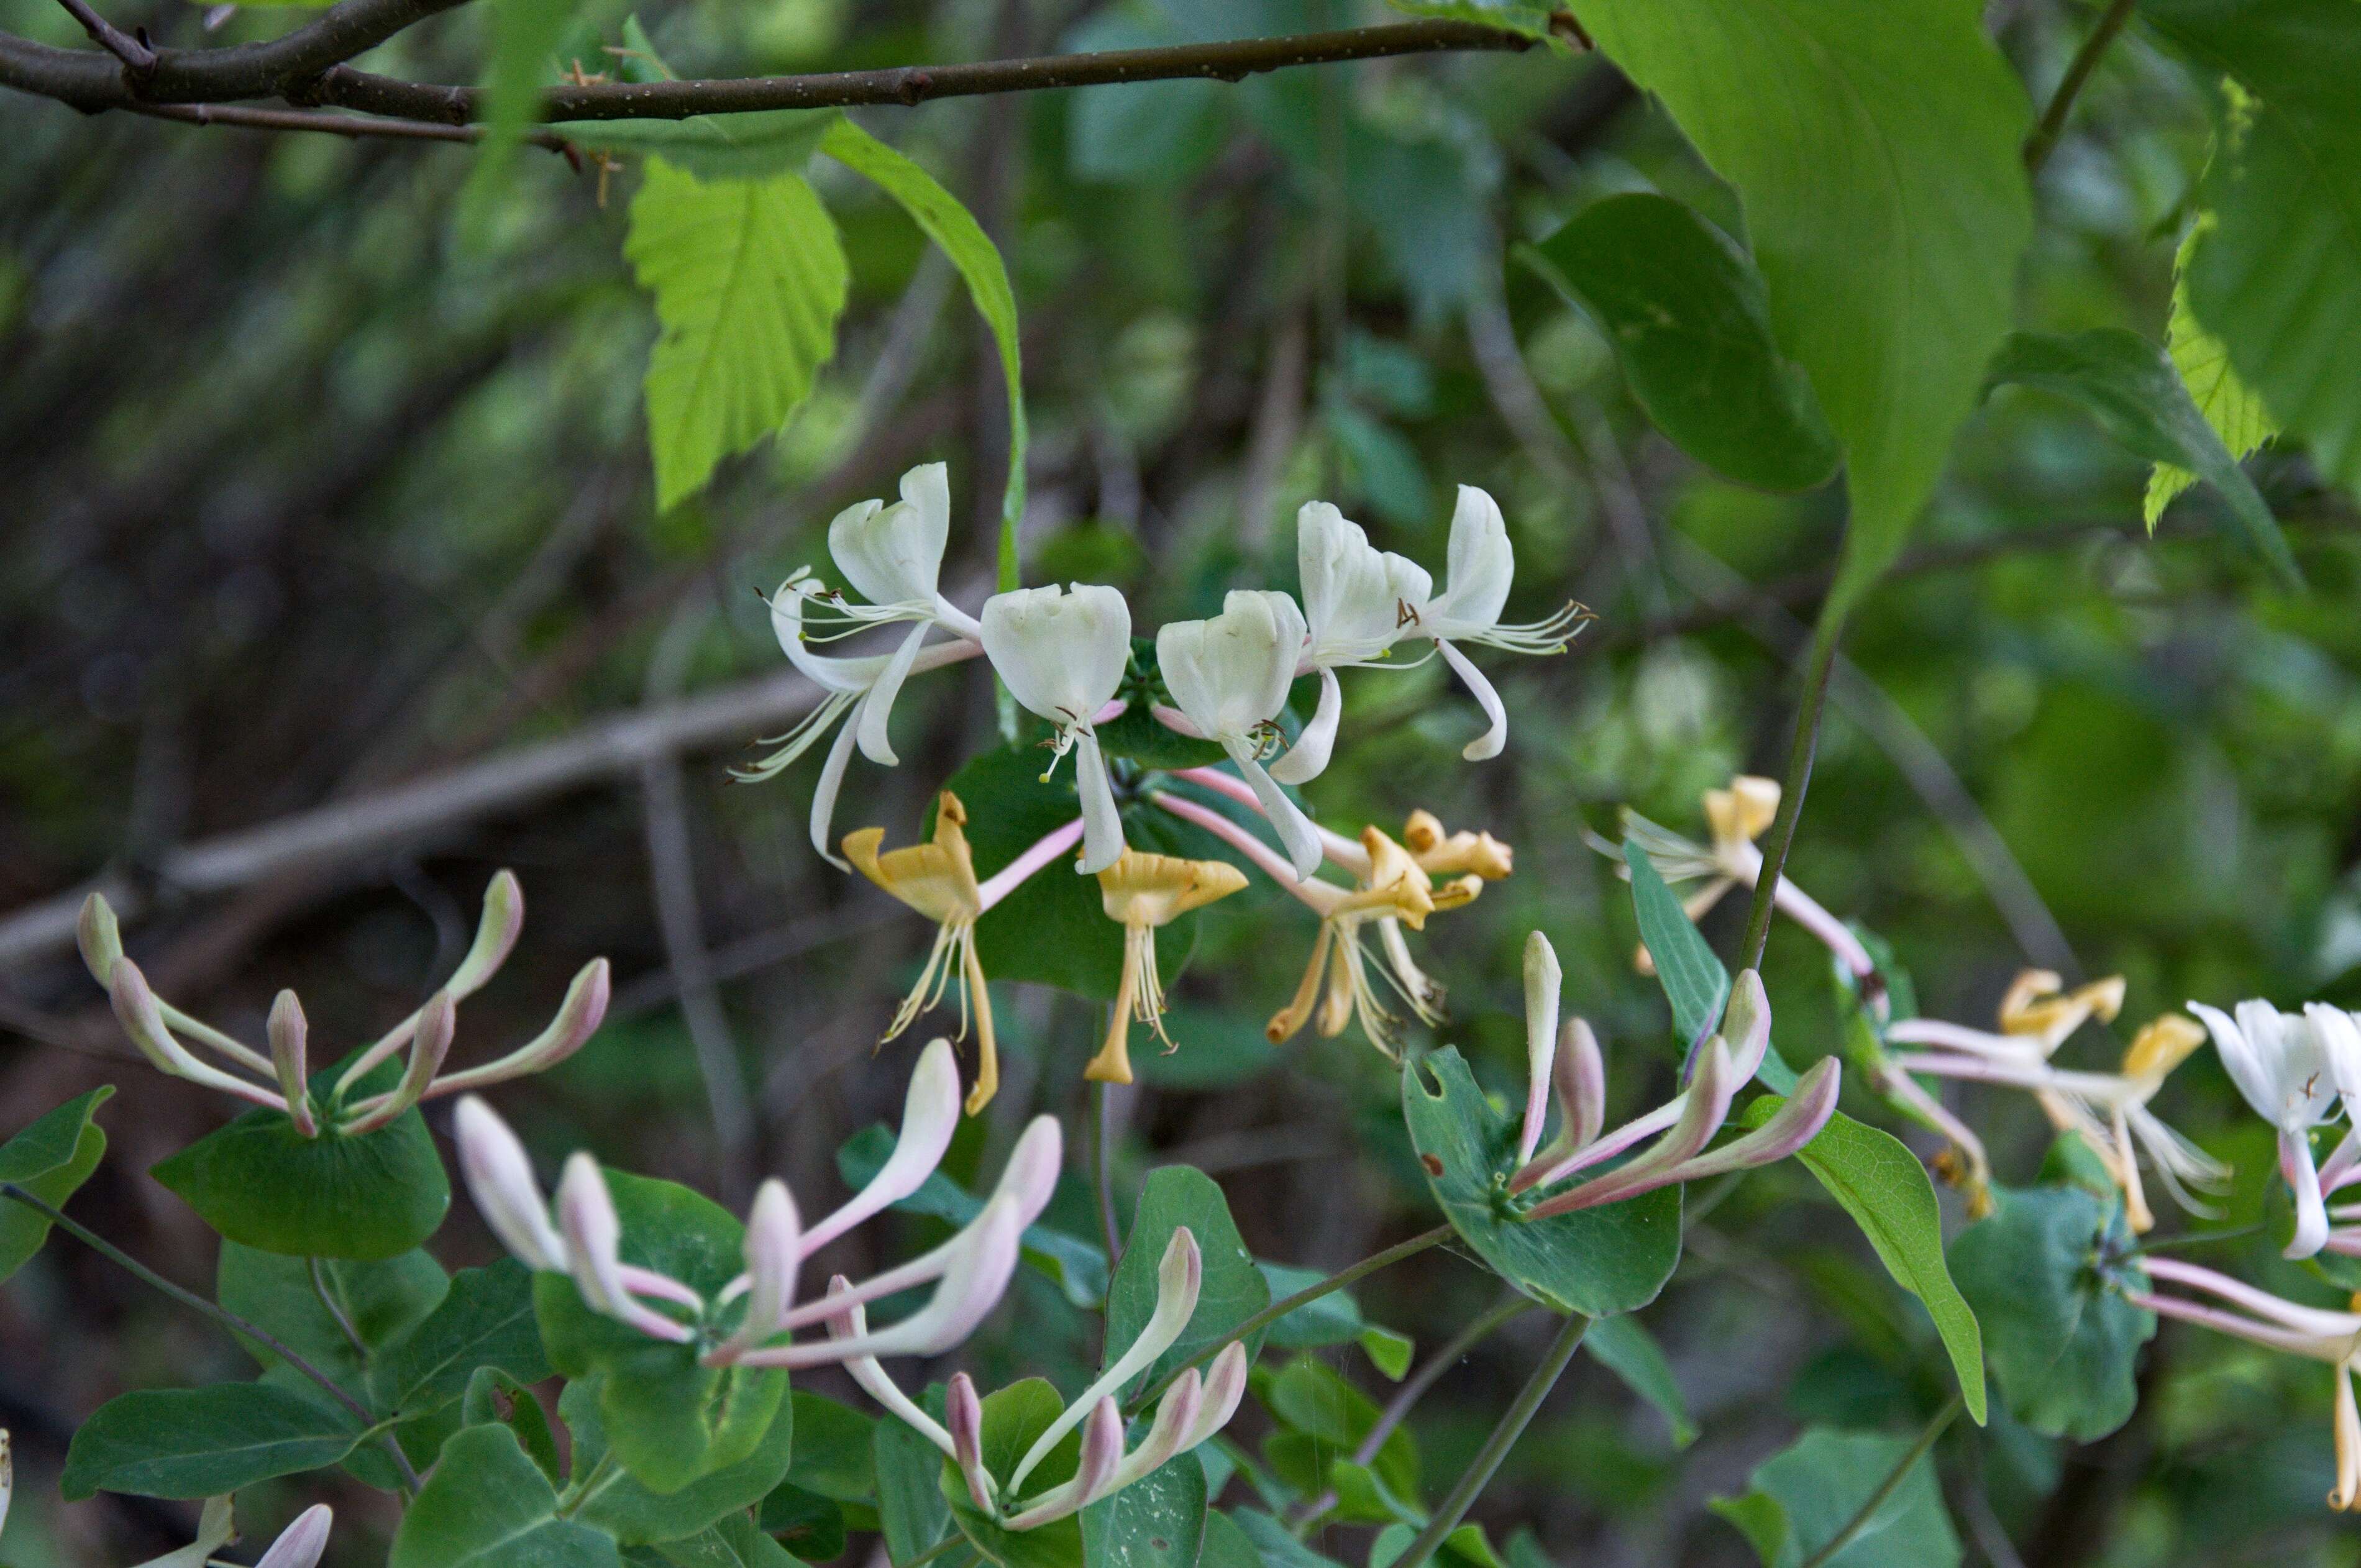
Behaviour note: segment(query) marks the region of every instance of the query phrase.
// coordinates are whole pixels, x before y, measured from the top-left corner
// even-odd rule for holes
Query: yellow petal
[[[2157,1017],[2140,1029],[2123,1058],[2122,1075],[2128,1078],[2165,1077],[2208,1040],[2206,1031],[2194,1021],[2180,1014],[2169,1013]]]
[[[917,911],[939,922],[979,919],[983,910],[971,848],[962,832],[967,815],[957,796],[947,790],[939,798],[933,841],[879,853],[884,829],[866,828],[847,835],[841,843],[847,860],[881,888]]]
[[[1706,791],[1703,806],[1716,845],[1753,841],[1768,829],[1774,818],[1781,797],[1781,786],[1776,781],[1754,775],[1739,775],[1727,789]]]
[[[1469,872],[1487,881],[1503,880],[1513,872],[1513,848],[1486,832],[1463,831],[1446,835],[1440,820],[1422,807],[1413,811],[1406,820],[1402,841],[1424,871],[1440,876]]]
[[[1104,914],[1126,927],[1160,927],[1175,918],[1242,889],[1246,883],[1244,874],[1225,861],[1203,861],[1126,850],[1115,864],[1098,872]]]

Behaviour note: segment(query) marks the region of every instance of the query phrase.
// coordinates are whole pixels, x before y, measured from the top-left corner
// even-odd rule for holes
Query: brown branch
[[[354,139],[371,137],[474,144],[486,134],[480,126],[426,124],[414,121],[230,105],[138,104],[127,106],[130,112],[154,118],[202,126],[215,126],[283,132],[316,132]],[[529,142],[562,154],[569,151],[569,144],[553,132],[538,130],[527,132]]]
[[[552,88],[542,101],[544,120],[661,119],[775,109],[915,104],[941,98],[1171,79],[1241,80],[1249,75],[1300,66],[1446,51],[1522,50],[1532,39],[1468,22],[1430,20],[1289,36],[1159,48],[794,76],[580,84]],[[411,82],[352,69],[346,61],[412,23],[456,5],[460,0],[344,0],[318,21],[272,43],[214,50],[161,50],[152,75],[134,91],[117,61],[93,51],[58,49],[0,34],[0,83],[95,111],[148,103],[214,103],[278,95],[302,106],[330,104],[406,120],[464,126],[482,119],[488,102],[480,88]]]
[[[59,0],[64,8],[81,24],[94,42],[116,57],[136,79],[142,79],[155,69],[158,62],[157,52],[141,38],[126,34],[102,16],[84,0]]]

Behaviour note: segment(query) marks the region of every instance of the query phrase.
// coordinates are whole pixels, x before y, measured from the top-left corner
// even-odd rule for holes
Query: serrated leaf
[[[2176,258],[2174,285],[2167,336],[2167,350],[2197,408],[2234,458],[2242,461],[2279,433],[2261,398],[2246,386],[2232,365],[2227,348],[2198,322],[2188,300],[2187,268],[2198,234],[2214,222],[2211,214],[2203,214],[2183,240]],[[2144,517],[2151,533],[2171,500],[2200,477],[2189,469],[2159,462],[2151,474],[2144,503]]]
[[[841,111],[782,109],[726,115],[697,115],[679,119],[632,119],[555,122],[547,127],[582,149],[615,155],[659,157],[674,168],[705,182],[762,181],[782,174],[801,174]]]
[[[1602,50],[1642,89],[1657,95],[1709,165],[1738,190],[1780,345],[1808,373],[1826,419],[1845,446],[1851,521],[1833,599],[1841,610],[1896,554],[1943,469],[1954,433],[1974,407],[1987,361],[2013,323],[2017,263],[2032,234],[2031,199],[2018,148],[2031,119],[2025,89],[1985,32],[1976,0],[1696,0],[1674,7],[1653,0],[1591,0],[1579,15]]]
[[[631,208],[625,256],[642,287],[652,292],[663,334],[653,350],[645,383],[659,510],[667,509],[703,487],[721,458],[744,451],[781,424],[809,392],[815,374],[834,354],[836,324],[847,297],[848,268],[833,221],[807,182],[791,172],[752,181],[704,181],[660,159],[651,159]]]
[[[1597,322],[1615,347],[1631,392],[1662,433],[1699,462],[1741,483],[1783,492],[1811,488],[1832,477],[1843,455],[1803,370],[1783,356],[1773,332],[1764,281],[1743,248],[1685,204],[1658,194],[1633,192],[1597,201],[1546,238],[1518,253],[1535,271]]]

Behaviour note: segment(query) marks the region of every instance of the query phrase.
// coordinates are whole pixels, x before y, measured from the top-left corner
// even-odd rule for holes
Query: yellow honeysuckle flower
[[[1401,841],[1422,870],[1432,874],[1472,873],[1483,881],[1499,881],[1512,874],[1514,849],[1486,831],[1463,830],[1447,834],[1438,817],[1421,807],[1412,811],[1407,818]]]
[[[968,816],[957,795],[946,790],[939,796],[932,842],[879,852],[884,829],[872,827],[851,833],[842,841],[843,854],[873,883],[939,926],[934,945],[915,985],[902,1002],[880,1042],[896,1037],[922,1013],[936,1006],[956,970],[961,982],[961,1027],[958,1037],[964,1039],[972,1014],[979,1040],[976,1080],[965,1105],[972,1115],[987,1104],[996,1091],[998,1077],[996,1041],[985,978],[974,948],[974,927],[986,906],[963,829]]]
[[[1244,888],[1246,875],[1224,861],[1192,860],[1126,849],[1115,865],[1098,872],[1104,912],[1125,927],[1126,946],[1115,1004],[1104,1045],[1086,1068],[1085,1078],[1095,1081],[1126,1083],[1133,1081],[1127,1048],[1129,1025],[1133,1019],[1151,1025],[1168,1051],[1176,1047],[1159,1021],[1164,1006],[1156,958],[1154,932],[1174,919]]]
[[[1448,884],[1439,900],[1430,876],[1403,846],[1373,827],[1364,829],[1361,844],[1370,861],[1368,873],[1351,890],[1312,880],[1290,889],[1321,916],[1320,930],[1301,982],[1290,1002],[1268,1022],[1267,1036],[1275,1044],[1288,1040],[1311,1021],[1323,1037],[1334,1037],[1356,1015],[1373,1045],[1393,1056],[1401,1020],[1383,1006],[1370,982],[1360,938],[1364,926],[1380,925],[1389,978],[1418,1016],[1430,1023],[1439,1021],[1442,989],[1411,963],[1400,927],[1422,929],[1425,918],[1438,909],[1462,905],[1481,890],[1481,878],[1471,875]]]

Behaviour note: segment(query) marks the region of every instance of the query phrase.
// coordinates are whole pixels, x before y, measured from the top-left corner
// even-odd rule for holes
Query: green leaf
[[[524,1452],[554,1486],[563,1479],[564,1470],[546,1411],[527,1384],[496,1365],[478,1366],[470,1377],[461,1403],[461,1425],[468,1427],[497,1423],[510,1428]]]
[[[937,1450],[934,1469],[939,1494],[948,1500],[951,1518],[976,1550],[998,1568],[1085,1568],[1080,1519],[1073,1515],[1030,1530],[1013,1533],[974,1508],[957,1468]],[[1037,1376],[1000,1389],[983,1398],[981,1450],[986,1469],[995,1477],[1008,1477],[1032,1444],[1061,1415],[1066,1402],[1051,1384]],[[1027,1478],[1027,1495],[1060,1485],[1072,1477],[1079,1460],[1079,1431],[1068,1432]]]
[[[1737,482],[1777,491],[1810,489],[1832,477],[1843,455],[1802,369],[1783,356],[1773,332],[1765,283],[1744,249],[1684,203],[1651,193],[1626,193],[1598,201],[1539,244],[1518,252],[1537,273],[1595,319],[1616,348],[1633,395],[1660,431],[1694,458]]]
[[[2361,79],[2361,36],[2344,0],[2143,0],[2142,14],[2164,37],[2209,70],[2224,72],[2254,98],[2232,110],[2202,189],[2202,204],[2215,220],[2194,236],[2185,269],[2188,299],[2198,323],[2224,345],[2238,378],[2262,398],[2287,433],[2304,441],[2323,473],[2351,491],[2361,485],[2361,118],[2353,112],[2353,82]]]
[[[1327,1478],[1328,1463],[1338,1453],[1355,1452],[1374,1430],[1382,1413],[1377,1405],[1312,1355],[1298,1356],[1274,1376],[1257,1371],[1253,1384],[1257,1398],[1286,1431],[1280,1435],[1298,1435],[1311,1442],[1280,1452],[1287,1459],[1277,1461],[1283,1476],[1307,1496],[1319,1490]],[[1397,1427],[1372,1458],[1370,1467],[1379,1481],[1398,1497],[1415,1498],[1420,1491],[1420,1468],[1416,1445],[1407,1427]]]
[[[784,1370],[701,1365],[698,1343],[665,1343],[588,1309],[569,1277],[541,1273],[533,1280],[536,1314],[550,1362],[571,1379],[597,1378],[602,1420],[617,1458],[632,1476],[658,1494],[675,1492],[707,1474],[734,1466],[756,1452],[785,1398],[788,1380]],[[620,1257],[686,1284],[710,1304],[742,1269],[743,1229],[739,1221],[707,1198],[679,1185],[609,1169],[605,1175],[621,1225]],[[731,1325],[717,1318],[705,1328],[717,1332]]]
[[[1263,1556],[1245,1530],[1229,1515],[1213,1511],[1206,1518],[1199,1559],[1199,1568],[1265,1568]]]
[[[1686,1449],[1698,1434],[1660,1344],[1633,1316],[1620,1315],[1597,1321],[1584,1335],[1584,1348],[1665,1418],[1675,1449]]]
[[[1166,1167],[1149,1174],[1108,1294],[1104,1365],[1110,1365],[1136,1341],[1152,1315],[1158,1293],[1158,1268],[1173,1232],[1184,1225],[1191,1230],[1202,1255],[1201,1287],[1196,1309],[1178,1339],[1149,1369],[1117,1396],[1123,1398],[1156,1384],[1181,1363],[1232,1338],[1238,1325],[1270,1304],[1270,1290],[1240,1238],[1219,1185],[1201,1171],[1188,1167]],[[1248,1337],[1246,1350],[1250,1360],[1263,1339],[1259,1332]]]
[[[1991,383],[2015,382],[2061,395],[2085,406],[2115,440],[2140,457],[2192,470],[2216,488],[2228,503],[2232,536],[2294,587],[2303,581],[2279,528],[2261,496],[2193,400],[2168,354],[2138,334],[2120,329],[2103,328],[2070,335],[2015,332],[2004,343],[1991,369]]]
[[[575,0],[496,0],[489,8],[490,39],[481,80],[487,99],[483,139],[478,144],[460,204],[462,234],[478,238],[487,233],[528,129],[539,116],[540,95],[555,71],[555,56],[573,15]]]
[[[1685,1055],[1719,1025],[1730,994],[1730,976],[1639,845],[1627,837],[1622,850],[1630,870],[1634,909],[1640,932],[1674,1014],[1675,1030]]]
[[[370,1359],[433,1313],[451,1283],[439,1264],[425,1252],[414,1250],[381,1261],[321,1260],[319,1280],[366,1350],[357,1348],[314,1285],[310,1260],[259,1251],[225,1240],[218,1258],[215,1296],[223,1307],[269,1332],[357,1397],[367,1391]],[[247,1342],[247,1347],[267,1369],[280,1358],[258,1343]]]
[[[387,1568],[620,1568],[620,1561],[613,1538],[580,1521],[557,1517],[558,1497],[549,1479],[524,1452],[509,1426],[495,1424],[467,1427],[448,1440],[426,1485],[402,1516]]]
[[[1021,1241],[1023,1259],[1058,1283],[1069,1301],[1077,1307],[1096,1308],[1104,1299],[1107,1274],[1104,1252],[1098,1245],[1038,1222],[1024,1232]],[[983,1202],[937,1169],[909,1197],[892,1206],[897,1211],[933,1216],[962,1227],[982,1212]],[[895,1136],[882,1124],[874,1124],[851,1136],[837,1152],[837,1168],[847,1185],[858,1190],[883,1168],[894,1146]]]
[[[1954,433],[1974,407],[1989,357],[2013,323],[2016,267],[2032,232],[2030,196],[2019,150],[2031,114],[2017,76],[1984,32],[1977,0],[1695,0],[1675,7],[1653,0],[1591,0],[1579,14],[1602,50],[1642,89],[1658,96],[1708,164],[1739,192],[1779,345],[1808,374],[1827,422],[1845,446],[1851,521],[1833,598],[1840,611],[1893,560],[1941,473]]]
[[[555,122],[548,127],[582,149],[613,155],[657,157],[675,169],[705,182],[764,181],[781,174],[801,174],[841,111],[782,109],[726,115],[697,115],[679,119],[639,119]]]
[[[1292,1310],[1272,1322],[1266,1332],[1267,1343],[1274,1347],[1303,1349],[1354,1343],[1368,1327],[1351,1291],[1338,1288]],[[1256,1266],[1265,1280],[1271,1300],[1282,1299],[1320,1282],[1327,1277],[1320,1271],[1293,1267],[1259,1260]]]
[[[486,1267],[460,1271],[432,1314],[377,1361],[371,1381],[378,1409],[411,1418],[463,1397],[478,1369],[494,1367],[528,1385],[546,1378],[552,1369],[538,1330],[532,1273],[514,1259],[503,1258]]]
[[[862,1412],[818,1394],[797,1391],[792,1395],[793,1413],[798,1442],[787,1481],[822,1497],[843,1501],[865,1500],[875,1487],[875,1472],[872,1453],[873,1430],[877,1423]]]
[[[753,1519],[742,1513],[731,1513],[692,1537],[656,1544],[655,1550],[663,1561],[678,1568],[796,1568],[796,1559],[756,1527]]]
[[[433,1138],[414,1108],[375,1132],[357,1137],[324,1131],[316,1139],[301,1136],[285,1112],[258,1107],[152,1167],[150,1174],[187,1202],[219,1235],[244,1245],[285,1255],[365,1260],[388,1259],[415,1248],[435,1232],[450,1204],[450,1188]],[[362,1095],[391,1089],[402,1069],[399,1059],[386,1061],[355,1088]],[[310,1091],[323,1105],[331,1102],[341,1063],[313,1076]]]
[[[1084,1562],[1091,1568],[1196,1568],[1204,1535],[1208,1494],[1203,1467],[1193,1453],[1183,1453],[1145,1477],[1080,1513]]]
[[[1551,0],[1387,0],[1392,9],[1419,16],[1468,22],[1553,43],[1563,52],[1571,48],[1553,23],[1554,18],[1574,19],[1571,11]]]
[[[1304,1546],[1279,1521],[1268,1513],[1257,1508],[1238,1508],[1227,1515],[1268,1568],[1334,1568],[1334,1561]]]
[[[1371,1326],[1358,1337],[1358,1343],[1378,1370],[1390,1381],[1400,1382],[1409,1372],[1414,1343],[1410,1336],[1378,1326]]]
[[[742,452],[780,425],[809,392],[816,371],[832,356],[848,284],[847,263],[832,220],[807,182],[793,173],[708,183],[658,159],[651,159],[631,206],[625,254],[641,286],[652,292],[663,332],[652,353],[645,385],[659,510],[668,509],[703,487],[722,457]]]
[[[1952,1281],[1944,1259],[1938,1203],[1923,1165],[1906,1146],[1890,1135],[1838,1113],[1796,1157],[1862,1230],[1892,1277],[1925,1305],[1950,1357],[1968,1411],[1981,1426],[1986,1419],[1982,1337],[1976,1316]],[[1784,1103],[1776,1095],[1764,1095],[1747,1105],[1741,1121],[1750,1128],[1761,1126]]]
[[[752,1453],[731,1464],[706,1472],[683,1487],[660,1494],[629,1471],[604,1478],[576,1516],[581,1520],[609,1532],[629,1546],[674,1540],[697,1532],[730,1513],[752,1508],[784,1480],[792,1461],[795,1431],[792,1408],[785,1402]],[[569,1384],[559,1398],[559,1413],[573,1436],[572,1475],[577,1486],[610,1450],[599,1376]]]
[[[102,1086],[44,1115],[0,1148],[0,1169],[15,1173],[1,1177],[52,1208],[60,1209],[102,1163],[107,1145],[106,1134],[93,1119],[96,1110],[115,1091]],[[40,1249],[53,1223],[38,1211],[13,1201],[0,1200],[0,1282],[9,1277]],[[61,1145],[65,1151],[62,1158],[51,1158]],[[63,1139],[68,1130],[73,1135],[71,1143]]]
[[[2235,459],[2243,460],[2279,433],[2263,400],[2244,383],[2232,365],[2227,348],[2198,322],[2188,298],[2187,268],[2199,234],[2214,224],[2211,214],[2202,214],[2183,241],[2176,259],[2175,280],[2168,328],[2168,352],[2198,410]],[[2151,473],[2143,512],[2151,533],[2170,501],[2200,477],[2196,473],[2160,462]]]
[[[840,117],[823,135],[821,150],[875,183],[898,203],[961,273],[974,304],[994,336],[1002,365],[1008,407],[1009,460],[1003,502],[997,586],[1004,590],[1017,587],[1016,530],[1025,510],[1027,424],[1023,391],[1016,304],[1004,260],[994,243],[965,207],[924,170],[848,119]]]
[[[1743,1498],[1714,1505],[1762,1551],[1765,1568],[1795,1568],[1832,1539],[1870,1498],[1913,1446],[1910,1439],[1814,1427],[1791,1446],[1756,1468],[1749,1478],[1754,1490]],[[1900,1484],[1845,1547],[1828,1561],[1827,1568],[1956,1568],[1962,1554],[1946,1513],[1931,1456],[1920,1455]]]
[[[64,1499],[77,1502],[101,1490],[181,1499],[208,1497],[235,1491],[259,1481],[336,1464],[359,1442],[364,1430],[348,1412],[312,1398],[260,1383],[224,1383],[196,1388],[135,1391],[102,1405],[74,1435],[60,1486]]]
[[[845,1505],[791,1484],[782,1484],[766,1496],[759,1509],[759,1527],[798,1558],[807,1562],[830,1562],[844,1553],[849,1528]]]
[[[1535,1195],[1510,1196],[1506,1188],[1515,1162],[1518,1125],[1483,1094],[1455,1048],[1446,1047],[1403,1065],[1402,1099],[1409,1130],[1436,1201],[1456,1232],[1509,1283],[1555,1310],[1598,1317],[1636,1310],[1655,1299],[1679,1259],[1683,1196],[1679,1186],[1661,1188],[1629,1201],[1535,1221],[1521,1217]],[[1436,1081],[1431,1092],[1421,1080],[1422,1069]]]
[[[1472,1568],[1502,1568],[1479,1524],[1465,1524],[1449,1532],[1437,1553],[1437,1561],[1446,1558]],[[1368,1568],[1392,1568],[1427,1519],[1422,1509],[1416,1519],[1390,1525],[1381,1530],[1370,1548]]]
[[[951,1524],[949,1502],[939,1484],[943,1455],[925,1436],[900,1420],[880,1420],[874,1427],[873,1446],[881,1533],[892,1562],[905,1563],[941,1541]],[[943,1395],[939,1386],[929,1389],[918,1402],[939,1421],[943,1416]]]
[[[2156,1332],[2157,1317],[2123,1299],[2122,1288],[2147,1289],[2147,1278],[2129,1258],[2131,1238],[2122,1223],[2119,1205],[2070,1187],[1996,1191],[1993,1215],[1964,1230],[1950,1245],[1949,1262],[1963,1295],[1977,1312],[1984,1335],[1984,1348],[2010,1413],[2037,1432],[2089,1443],[2122,1426],[2137,1403],[2135,1366],[2139,1348]]]

